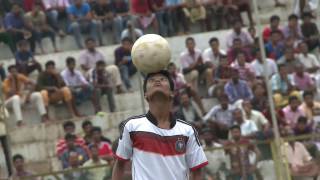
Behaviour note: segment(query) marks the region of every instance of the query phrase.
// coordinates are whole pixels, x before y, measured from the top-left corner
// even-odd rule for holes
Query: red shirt
[[[113,155],[112,149],[111,148],[109,144],[110,143],[104,142],[100,142],[99,147],[98,145],[99,149],[99,156],[112,155]]]
[[[132,9],[132,12],[135,14],[145,14],[149,12],[150,12],[150,5],[149,0],[131,0],[132,6],[131,5]]]
[[[65,139],[60,139],[56,145],[56,154],[60,157],[62,154],[67,148],[66,142]],[[75,144],[80,146],[82,147],[86,147],[85,144],[85,140],[82,138],[77,137],[75,141]]]

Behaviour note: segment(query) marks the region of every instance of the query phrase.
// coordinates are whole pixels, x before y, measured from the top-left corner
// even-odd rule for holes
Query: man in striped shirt
[[[147,114],[130,118],[122,124],[120,137],[116,155],[117,159],[113,171],[113,180],[121,180],[123,175],[126,161],[132,159],[132,178],[138,180],[154,180],[158,179],[173,180],[184,180],[189,178],[190,172],[193,180],[198,180],[202,179],[201,169],[209,163],[200,144],[196,130],[188,123],[182,120],[175,118],[171,113],[174,87],[172,79],[167,71],[159,71],[161,72],[148,74],[144,82],[144,87],[145,97],[149,104],[150,111]]]

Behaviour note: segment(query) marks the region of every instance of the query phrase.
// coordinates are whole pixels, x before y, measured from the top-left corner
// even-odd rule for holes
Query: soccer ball
[[[159,35],[153,34],[148,34],[139,38],[134,44],[132,48],[131,54],[133,63],[140,72],[148,74],[149,73],[159,72],[161,70],[165,69],[168,64],[169,64],[171,57],[171,53],[168,42],[164,38]]]

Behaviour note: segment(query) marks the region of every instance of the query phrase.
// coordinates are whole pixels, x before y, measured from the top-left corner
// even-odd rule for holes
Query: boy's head
[[[49,61],[45,64],[46,71],[50,74],[55,74],[56,73],[55,66],[55,62],[51,60]]]
[[[306,117],[300,116],[297,121],[297,126],[296,124],[297,129],[301,131],[305,130],[305,129],[307,126],[308,119]]]
[[[28,41],[24,40],[22,40],[17,43],[18,49],[19,51],[24,52],[29,51],[29,45]]]

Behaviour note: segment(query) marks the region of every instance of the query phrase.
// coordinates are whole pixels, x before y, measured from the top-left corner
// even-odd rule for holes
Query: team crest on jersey
[[[178,138],[178,140],[176,142],[175,147],[177,152],[184,152],[186,148],[186,145],[184,140],[182,139],[184,138]]]

